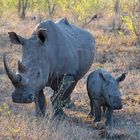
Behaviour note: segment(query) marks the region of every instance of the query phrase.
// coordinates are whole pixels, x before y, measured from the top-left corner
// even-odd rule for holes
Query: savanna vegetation
[[[1,0],[0,3],[0,139],[3,140],[87,140],[85,139],[94,140],[100,139],[107,140],[140,140],[140,0],[61,0]],[[34,104],[16,104],[11,101],[11,93],[14,88],[11,83],[6,74],[3,65],[3,53],[8,51],[9,61],[12,67],[15,71],[17,68],[17,61],[21,55],[21,47],[11,44],[7,32],[10,31],[15,31],[25,37],[29,37],[35,26],[41,21],[50,18],[55,21],[65,16],[71,22],[91,32],[94,36],[96,40],[96,56],[93,65],[88,73],[100,67],[104,68],[115,76],[127,71],[127,76],[124,82],[121,82],[120,89],[122,93],[123,105],[123,109],[114,112],[114,125],[112,129],[106,128],[104,125],[104,119],[103,117],[101,123],[94,124],[91,119],[87,117],[90,110],[86,87],[86,79],[88,74],[83,77],[79,82],[72,94],[72,99],[75,104],[75,108],[69,109],[65,109],[66,114],[68,115],[65,120],[50,122],[48,118],[40,120],[35,117],[34,110]],[[47,103],[47,113],[51,113],[51,106],[50,97],[52,94],[52,90],[46,87],[45,92]]]

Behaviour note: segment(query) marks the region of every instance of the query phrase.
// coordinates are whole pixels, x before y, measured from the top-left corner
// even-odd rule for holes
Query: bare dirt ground
[[[46,118],[41,120],[37,120],[34,113],[34,104],[14,104],[11,99],[11,94],[13,87],[8,78],[3,67],[3,63],[2,58],[4,52],[10,52],[9,57],[11,66],[14,70],[16,69],[17,61],[20,57],[21,51],[21,46],[13,46],[10,42],[8,38],[7,32],[13,30],[26,37],[29,37],[32,31],[36,24],[34,21],[25,21],[24,23],[20,21],[16,21],[12,23],[8,23],[0,27],[0,139],[3,140],[87,140],[97,140],[101,139],[106,140],[139,140],[140,138],[140,48],[135,46],[135,38],[131,35],[121,35],[111,32],[102,30],[104,26],[108,24],[106,19],[104,17],[95,21],[86,27],[86,29],[92,32],[96,39],[96,56],[93,64],[91,68],[88,73],[100,67],[104,68],[108,71],[112,73],[112,75],[117,76],[124,72],[128,73],[125,81],[121,83],[120,88],[122,93],[123,103],[123,109],[114,112],[114,122],[115,126],[111,129],[102,127],[103,122],[104,124],[104,118],[102,118],[102,123],[97,124],[93,124],[92,119],[86,118],[90,110],[89,104],[89,100],[87,95],[86,86],[86,79],[88,74],[83,77],[79,82],[72,94],[72,99],[75,104],[75,108],[71,109],[65,109],[67,116],[64,120],[51,122]],[[51,113],[51,104],[49,99],[52,94],[52,90],[46,87],[45,92],[47,103],[47,113]]]

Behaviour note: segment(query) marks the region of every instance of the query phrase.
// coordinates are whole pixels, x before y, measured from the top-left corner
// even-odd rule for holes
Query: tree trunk
[[[37,0],[38,6],[38,14],[37,19],[40,23],[41,19],[41,15],[40,10],[41,0]]]
[[[120,0],[116,0],[114,7],[114,11],[116,16],[119,15],[120,12],[119,9]]]
[[[28,0],[22,0],[21,6],[22,4],[21,9],[22,7],[21,15],[22,16],[20,16],[22,20],[24,20],[26,15],[26,11],[28,3]]]
[[[56,4],[52,3],[51,5],[51,0],[46,0],[46,1],[48,8],[48,17],[51,18],[52,18],[55,8]]]
[[[139,36],[137,38],[138,42],[138,46],[140,49],[140,37]]]
[[[21,0],[19,0],[18,5],[18,14],[20,17],[21,13]]]
[[[34,18],[34,6],[33,8],[34,5],[33,0],[31,0],[31,7],[32,19]]]

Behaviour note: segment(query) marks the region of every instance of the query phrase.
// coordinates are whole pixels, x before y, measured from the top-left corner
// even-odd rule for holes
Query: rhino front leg
[[[45,96],[43,92],[43,90],[41,90],[38,95],[35,101],[36,111],[36,116],[43,117],[45,116],[46,106],[46,101]]]
[[[94,105],[95,113],[95,117],[94,122],[97,122],[101,121],[101,113],[102,113],[101,109],[101,105],[100,105],[98,100],[94,100]]]
[[[106,125],[111,126],[113,121],[113,116],[112,118],[113,112],[113,110],[109,107],[107,108],[106,117],[106,123],[105,121]]]
[[[63,109],[62,109],[68,99],[69,95],[70,97],[70,92],[68,92],[74,84],[75,83],[74,78],[74,76],[70,75],[64,75],[62,82],[62,83],[57,94],[55,94],[55,98],[54,96],[52,100],[53,112],[53,117],[56,117],[54,116],[61,114],[59,115],[63,114]]]

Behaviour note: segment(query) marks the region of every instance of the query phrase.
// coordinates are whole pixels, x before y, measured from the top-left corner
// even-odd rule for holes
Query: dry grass
[[[65,140],[82,140],[89,139],[87,140],[108,139],[115,140],[119,139],[126,140],[140,140],[140,49],[133,45],[135,44],[135,40],[133,36],[129,35],[124,36],[115,34],[110,32],[104,32],[102,28],[106,22],[105,21],[110,19],[105,19],[103,17],[87,27],[88,30],[92,31],[96,39],[97,52],[95,60],[89,72],[94,70],[100,67],[104,68],[116,76],[124,72],[128,72],[126,80],[122,83],[120,87],[122,92],[124,105],[123,110],[115,111],[114,115],[115,125],[113,129],[105,128],[104,123],[104,117],[101,123],[97,124],[92,124],[92,120],[87,117],[89,110],[89,100],[87,95],[86,86],[86,81],[87,75],[82,78],[79,82],[72,95],[72,99],[75,103],[76,107],[74,109],[66,110],[65,111],[68,116],[64,120],[51,122],[46,118],[41,120],[37,120],[34,114],[34,104],[30,104],[26,105],[16,104],[12,103],[11,98],[11,92],[13,88],[9,80],[6,75],[3,67],[2,58],[3,52],[9,52],[15,55],[10,55],[10,59],[14,61],[10,61],[13,68],[16,68],[17,59],[20,57],[21,50],[20,47],[12,45],[9,40],[7,34],[8,31],[15,31],[24,36],[28,37],[31,33],[36,24],[35,22],[27,21],[23,23],[20,21],[15,22],[6,24],[0,27],[0,139],[3,140]],[[45,89],[45,91],[47,102],[48,113],[50,113],[51,107],[50,103],[49,98],[52,93],[51,89]]]

